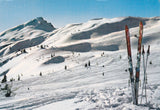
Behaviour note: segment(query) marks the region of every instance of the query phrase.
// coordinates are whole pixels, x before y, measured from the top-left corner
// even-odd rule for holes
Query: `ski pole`
[[[141,105],[142,103],[143,92],[145,81],[145,68],[146,70],[145,64],[145,60],[144,56],[145,52],[144,50],[144,46],[143,44],[142,49],[143,60],[143,64],[144,76],[142,88],[142,91],[141,96],[142,94],[141,99]]]

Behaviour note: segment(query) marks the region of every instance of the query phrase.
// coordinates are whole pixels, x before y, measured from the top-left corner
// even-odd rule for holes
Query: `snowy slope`
[[[160,40],[159,36],[160,32],[159,30],[160,26],[160,17],[147,18],[123,17],[124,18],[105,19],[107,18],[97,19],[93,19],[85,23],[77,24],[71,24],[61,28],[56,29],[49,23],[42,18],[37,18],[0,34],[0,38],[1,42],[0,47],[0,81],[6,73],[8,80],[14,78],[16,81],[12,82],[8,82],[13,92],[11,97],[6,98],[5,95],[6,91],[0,89],[0,109],[29,109],[66,110],[97,109],[111,109],[115,110],[124,109],[124,110],[135,109],[160,109],[160,80],[159,82],[160,74],[159,75],[160,67],[160,57],[159,50]],[[129,73],[125,71],[128,66],[128,62],[126,48],[124,28],[127,23],[130,29],[133,53],[133,62],[135,68],[136,59],[137,39],[133,36],[138,35],[139,21],[143,21],[144,27],[144,35],[143,44],[147,50],[147,45],[151,45],[151,54],[148,61],[153,63],[148,65],[147,71],[148,77],[148,84],[147,88],[148,98],[148,104],[144,105],[145,100],[138,106],[132,105],[131,96],[131,91],[128,85]],[[143,81],[143,69],[141,65],[141,84]],[[91,67],[85,67],[85,64],[91,61]],[[26,50],[26,52],[21,52],[22,48]],[[21,81],[17,81],[19,75],[20,77]],[[2,89],[6,84],[1,84]],[[41,72],[42,76],[39,76]]]

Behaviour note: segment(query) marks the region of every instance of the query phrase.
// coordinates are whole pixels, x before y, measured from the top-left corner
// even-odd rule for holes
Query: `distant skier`
[[[7,77],[5,73],[3,80],[2,78],[2,83],[8,82],[7,81]]]

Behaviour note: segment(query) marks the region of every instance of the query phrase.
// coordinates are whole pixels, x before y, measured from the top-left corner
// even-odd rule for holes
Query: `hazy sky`
[[[61,27],[67,24],[74,23],[86,22],[90,19],[97,18],[110,18],[128,16],[147,17],[160,16],[160,0],[0,0],[0,32],[10,28],[14,26],[18,25],[40,16],[44,17],[47,21],[51,22],[55,27]]]

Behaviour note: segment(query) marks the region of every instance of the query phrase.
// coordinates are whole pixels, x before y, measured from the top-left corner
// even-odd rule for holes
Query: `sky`
[[[0,32],[21,24],[22,24],[33,19],[37,17],[42,17],[53,24],[53,26],[57,28],[65,26],[67,24],[86,22],[91,19],[98,18],[108,18],[123,17],[127,16],[144,17],[149,17],[160,16],[160,0],[0,0]]]

